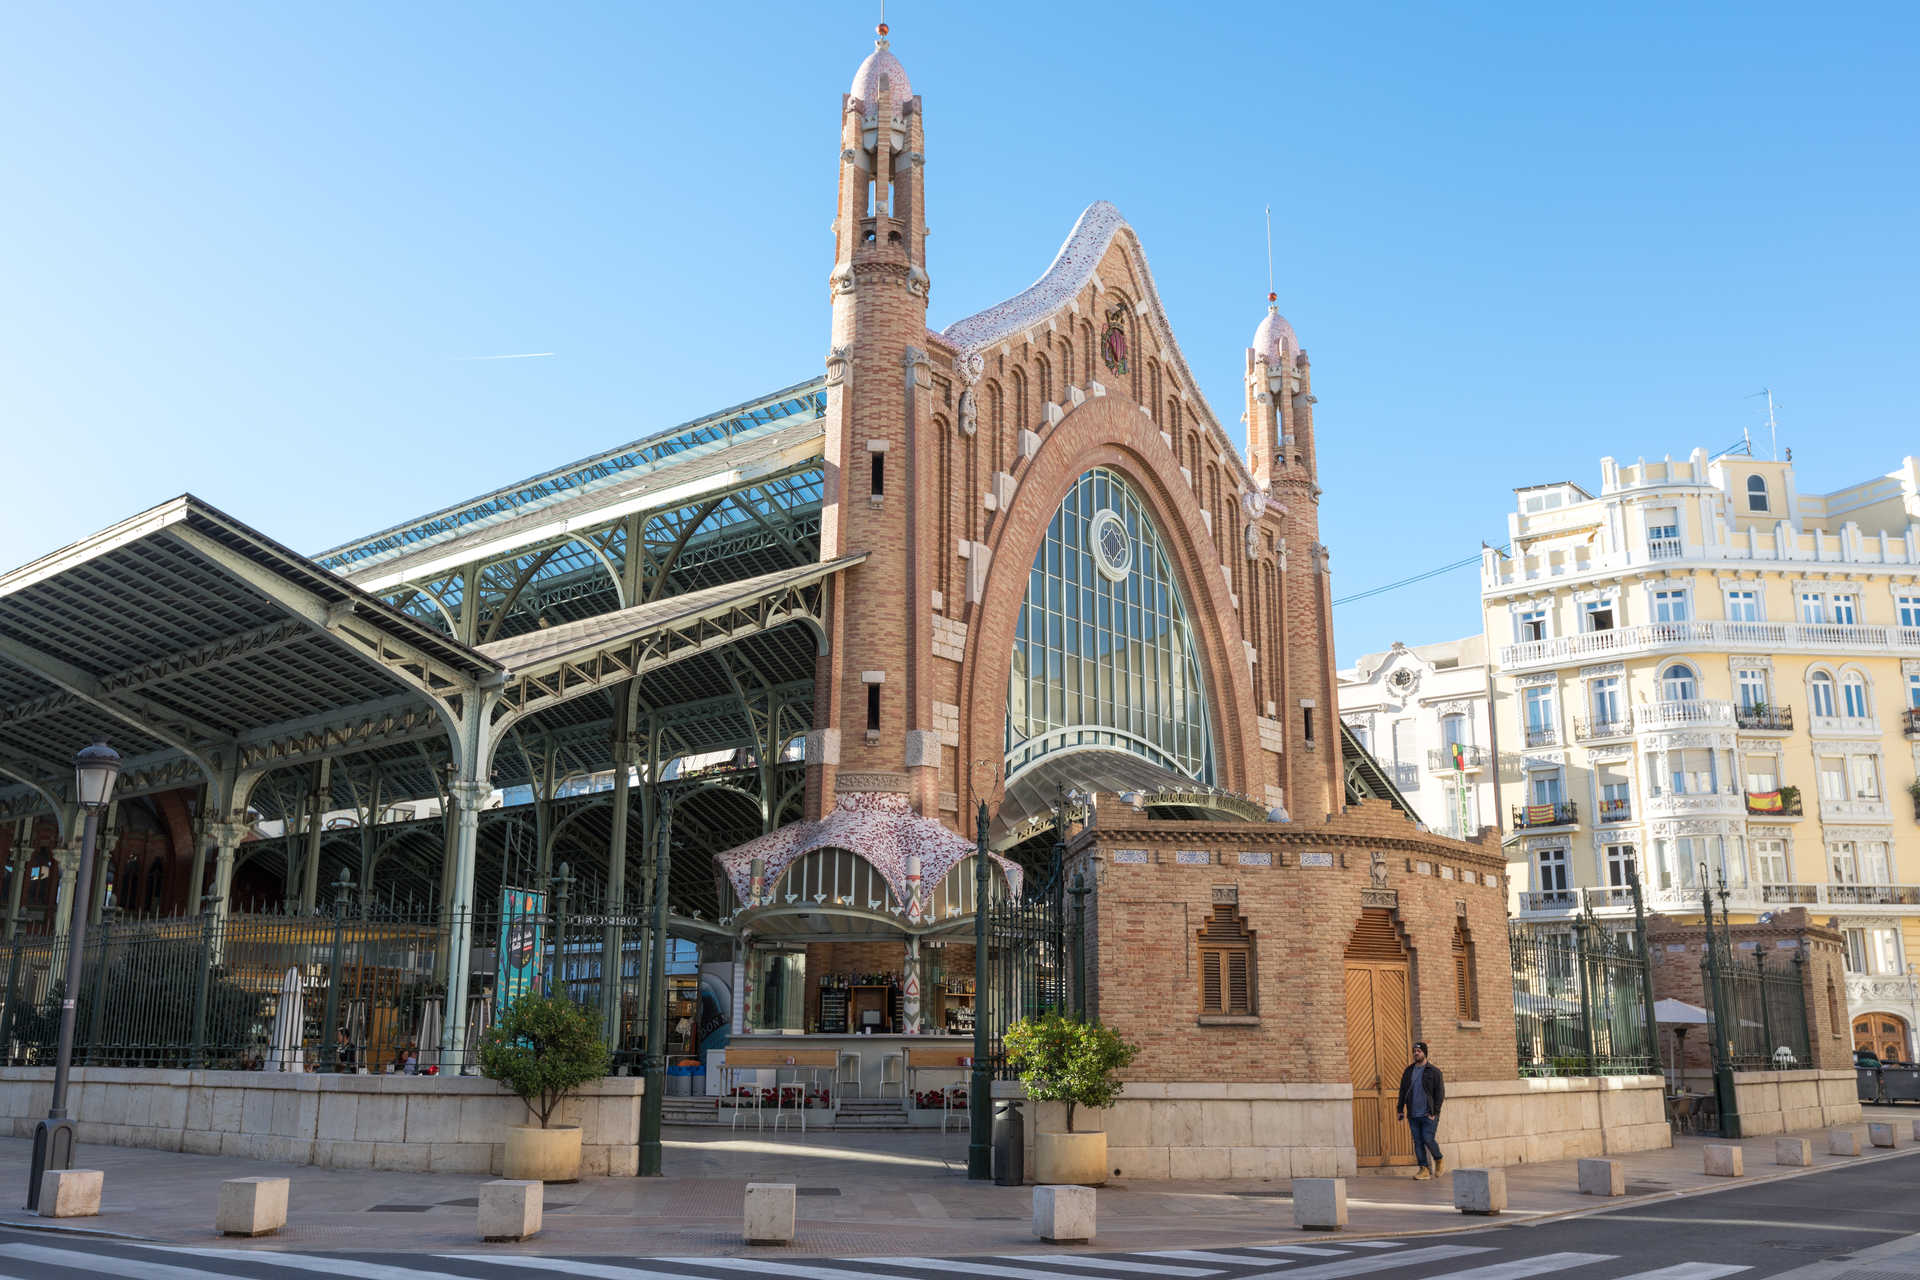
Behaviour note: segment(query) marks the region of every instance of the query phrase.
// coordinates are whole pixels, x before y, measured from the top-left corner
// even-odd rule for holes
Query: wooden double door
[[[1345,997],[1356,1160],[1361,1167],[1411,1164],[1414,1160],[1410,1131],[1395,1115],[1400,1075],[1411,1055],[1410,964],[1391,921],[1364,920],[1349,948],[1345,966]]]

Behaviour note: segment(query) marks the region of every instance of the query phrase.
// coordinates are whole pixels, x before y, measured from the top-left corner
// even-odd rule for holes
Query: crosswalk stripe
[[[448,1254],[438,1256],[447,1260],[469,1263],[556,1271],[575,1276],[588,1277],[592,1280],[690,1280],[684,1272],[663,1272],[639,1268],[584,1262],[571,1259],[516,1255],[484,1255]]]
[[[1233,1265],[1242,1267],[1261,1264],[1267,1260],[1241,1254],[1233,1255],[1201,1250],[1168,1250],[1164,1251],[1130,1251],[1141,1257]],[[1342,1256],[1337,1251],[1327,1250],[1325,1256]]]
[[[25,1244],[0,1245],[0,1255],[12,1259],[95,1274],[127,1277],[131,1280],[233,1280],[232,1274],[155,1263],[142,1259]]]
[[[997,1277],[1001,1280],[1083,1280],[1085,1278],[1058,1271],[987,1264],[977,1259],[940,1259],[914,1256],[862,1260],[890,1266],[955,1273],[965,1276]]]
[[[1752,1269],[1747,1265],[1689,1262],[1619,1278],[1619,1280],[1717,1280],[1721,1277]]]
[[[265,1251],[249,1253],[228,1249],[173,1246],[143,1246],[162,1252],[233,1261],[237,1258],[259,1258],[273,1266],[335,1275],[350,1274],[357,1280],[475,1280],[471,1277],[444,1272],[421,1270],[360,1260]],[[126,1274],[145,1275],[145,1271],[134,1271]],[[193,1272],[197,1276],[209,1273]]]
[[[1359,1240],[1343,1242],[1343,1247],[1348,1248],[1377,1249],[1390,1249],[1404,1247],[1403,1242],[1395,1240]]]
[[[1439,1245],[1401,1251],[1385,1252],[1298,1268],[1257,1273],[1241,1280],[1344,1280],[1348,1277],[1442,1261],[1494,1251],[1491,1246],[1467,1246]]]
[[[1617,1255],[1571,1252],[1560,1252],[1519,1259],[1430,1276],[1425,1280],[1523,1280],[1527,1277],[1566,1270],[1595,1263],[1613,1260]]]
[[[1321,1257],[1337,1257],[1346,1256],[1344,1249],[1333,1249],[1316,1246],[1292,1245],[1279,1245],[1275,1246],[1249,1246],[1249,1248],[1262,1253],[1274,1253]]]
[[[1013,1255],[1010,1260],[1111,1271],[1140,1272],[1162,1277],[1201,1277],[1216,1276],[1221,1273],[1212,1269],[1174,1266],[1164,1263],[1146,1263],[1125,1261],[1097,1255],[1063,1254],[1048,1255]]]
[[[751,1258],[710,1256],[654,1259],[659,1262],[727,1270],[741,1270],[763,1276],[768,1275],[790,1276],[800,1280],[877,1280],[874,1272],[858,1272],[782,1261],[777,1263]],[[882,1264],[898,1260],[877,1258],[861,1258],[860,1262]]]

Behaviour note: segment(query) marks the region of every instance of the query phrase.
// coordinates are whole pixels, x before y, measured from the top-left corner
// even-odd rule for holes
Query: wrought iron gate
[[[1070,1010],[1072,984],[1066,935],[1061,850],[1057,845],[1049,876],[1044,884],[1020,895],[996,898],[986,908],[987,964],[988,984],[976,997],[976,1017],[985,1017],[995,1078],[1010,1078],[1001,1044],[1007,1027],[1022,1018]]]

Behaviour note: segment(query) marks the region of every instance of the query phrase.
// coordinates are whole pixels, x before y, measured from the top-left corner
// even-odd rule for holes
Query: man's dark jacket
[[[1426,1073],[1425,1086],[1428,1103],[1428,1114],[1435,1119],[1439,1118],[1444,1101],[1445,1090],[1443,1078],[1438,1068],[1429,1061],[1424,1064]],[[1398,1089],[1398,1114],[1405,1115],[1408,1109],[1412,1083],[1413,1064],[1409,1064],[1403,1071]]]

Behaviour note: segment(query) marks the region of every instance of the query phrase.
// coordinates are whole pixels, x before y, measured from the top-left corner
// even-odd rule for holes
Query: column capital
[[[208,820],[204,826],[205,835],[216,843],[223,852],[230,852],[244,842],[246,836],[251,829],[251,824],[243,821],[228,821]]]
[[[450,784],[449,792],[462,811],[477,812],[482,808],[493,790],[489,783],[475,781],[455,781]]]

